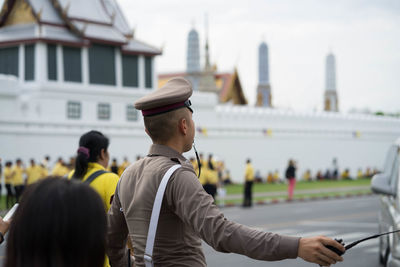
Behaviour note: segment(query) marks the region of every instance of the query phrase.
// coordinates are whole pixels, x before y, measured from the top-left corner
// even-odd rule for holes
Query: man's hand
[[[338,261],[343,261],[343,258],[323,245],[329,245],[335,247],[341,251],[345,253],[345,248],[340,244],[334,240],[330,238],[323,236],[316,236],[318,237],[302,238],[300,239],[299,243],[298,256],[306,261],[318,264],[322,266],[329,266],[336,263]]]

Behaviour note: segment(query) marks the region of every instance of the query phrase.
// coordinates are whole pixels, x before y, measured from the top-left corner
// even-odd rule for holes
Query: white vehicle
[[[390,148],[387,154],[383,172],[374,176],[371,183],[372,192],[373,191],[382,195],[380,202],[379,223],[379,229],[380,233],[392,231],[400,229],[400,185],[399,181],[400,137]],[[384,266],[391,267],[400,267],[400,233],[396,233],[391,235],[381,236],[379,240],[379,255],[380,261]]]

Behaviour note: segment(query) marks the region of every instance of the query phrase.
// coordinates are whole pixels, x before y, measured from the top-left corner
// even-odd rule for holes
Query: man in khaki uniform
[[[212,197],[206,193],[197,178],[192,165],[182,154],[192,148],[195,132],[189,98],[192,94],[191,84],[183,78],[173,78],[161,88],[139,99],[135,104],[136,109],[142,110],[146,131],[153,143],[146,157],[129,166],[120,178],[108,216],[108,255],[112,267],[126,267],[128,256],[125,248],[127,237],[132,241],[135,259],[135,266],[144,266],[144,253],[151,214],[157,190],[164,174],[172,166],[178,164],[183,165],[173,173],[167,185],[162,203],[154,245],[153,260],[155,266],[207,266],[201,245],[201,238],[217,251],[239,253],[255,259],[272,261],[300,257],[307,261],[327,266],[343,259],[323,245],[331,245],[344,252],[344,247],[333,240],[323,236],[308,238],[292,237],[259,231],[227,220],[214,203]]]

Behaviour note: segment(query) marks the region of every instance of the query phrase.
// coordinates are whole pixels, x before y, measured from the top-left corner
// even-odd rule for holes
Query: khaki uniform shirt
[[[213,203],[213,198],[205,192],[197,177],[190,162],[179,153],[169,147],[161,145],[152,145],[148,156],[132,165],[123,174],[117,187],[115,196],[108,215],[108,231],[107,235],[108,247],[108,255],[112,267],[126,266],[128,256],[125,248],[127,235],[131,240],[133,245],[135,258],[135,266],[144,266],[143,258],[151,213],[156,193],[163,176],[170,167],[178,163],[182,165],[171,177],[166,188],[159,219],[153,254],[153,259],[155,266],[207,266],[201,246],[201,238],[217,251],[243,254],[255,259],[266,260],[277,260],[297,257],[299,238],[285,236],[259,231],[228,220]]]

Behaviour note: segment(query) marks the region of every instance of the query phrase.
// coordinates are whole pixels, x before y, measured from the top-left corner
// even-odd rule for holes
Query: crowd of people
[[[26,187],[43,179],[49,176],[54,177],[67,177],[75,167],[77,157],[71,157],[67,163],[60,156],[52,166],[50,156],[45,156],[42,161],[37,161],[34,159],[30,159],[28,166],[19,158],[15,160],[15,162],[7,160],[3,166],[0,158],[0,193],[1,189],[2,179],[4,179],[4,183],[6,190],[6,208],[8,209],[16,202],[18,202],[23,192]],[[119,177],[130,164],[127,157],[124,157],[123,162],[118,164],[117,159],[113,158],[111,165],[107,163],[106,170],[115,173]],[[136,156],[136,160],[140,159],[140,156]]]
[[[313,174],[311,170],[307,169],[303,172],[301,176],[297,177],[298,180],[309,181],[337,180],[351,180],[367,178],[371,178],[380,171],[374,167],[374,169],[367,167],[363,172],[363,168],[358,168],[356,173],[352,176],[349,168],[344,169],[339,174],[339,170],[335,170],[327,169],[324,173],[321,169],[317,171]],[[277,169],[273,172],[268,172],[265,178],[257,171],[255,177],[255,182],[260,183],[281,183],[286,181]]]
[[[209,154],[207,160],[204,158],[204,154],[200,152],[199,157],[200,167],[199,169],[199,164],[195,158],[190,158],[190,161],[196,173],[198,174],[199,180],[203,187],[205,191],[209,194],[215,199],[217,192],[217,188],[227,184],[231,184],[232,182],[229,171],[226,167],[224,161],[216,160],[214,159],[213,154]]]

